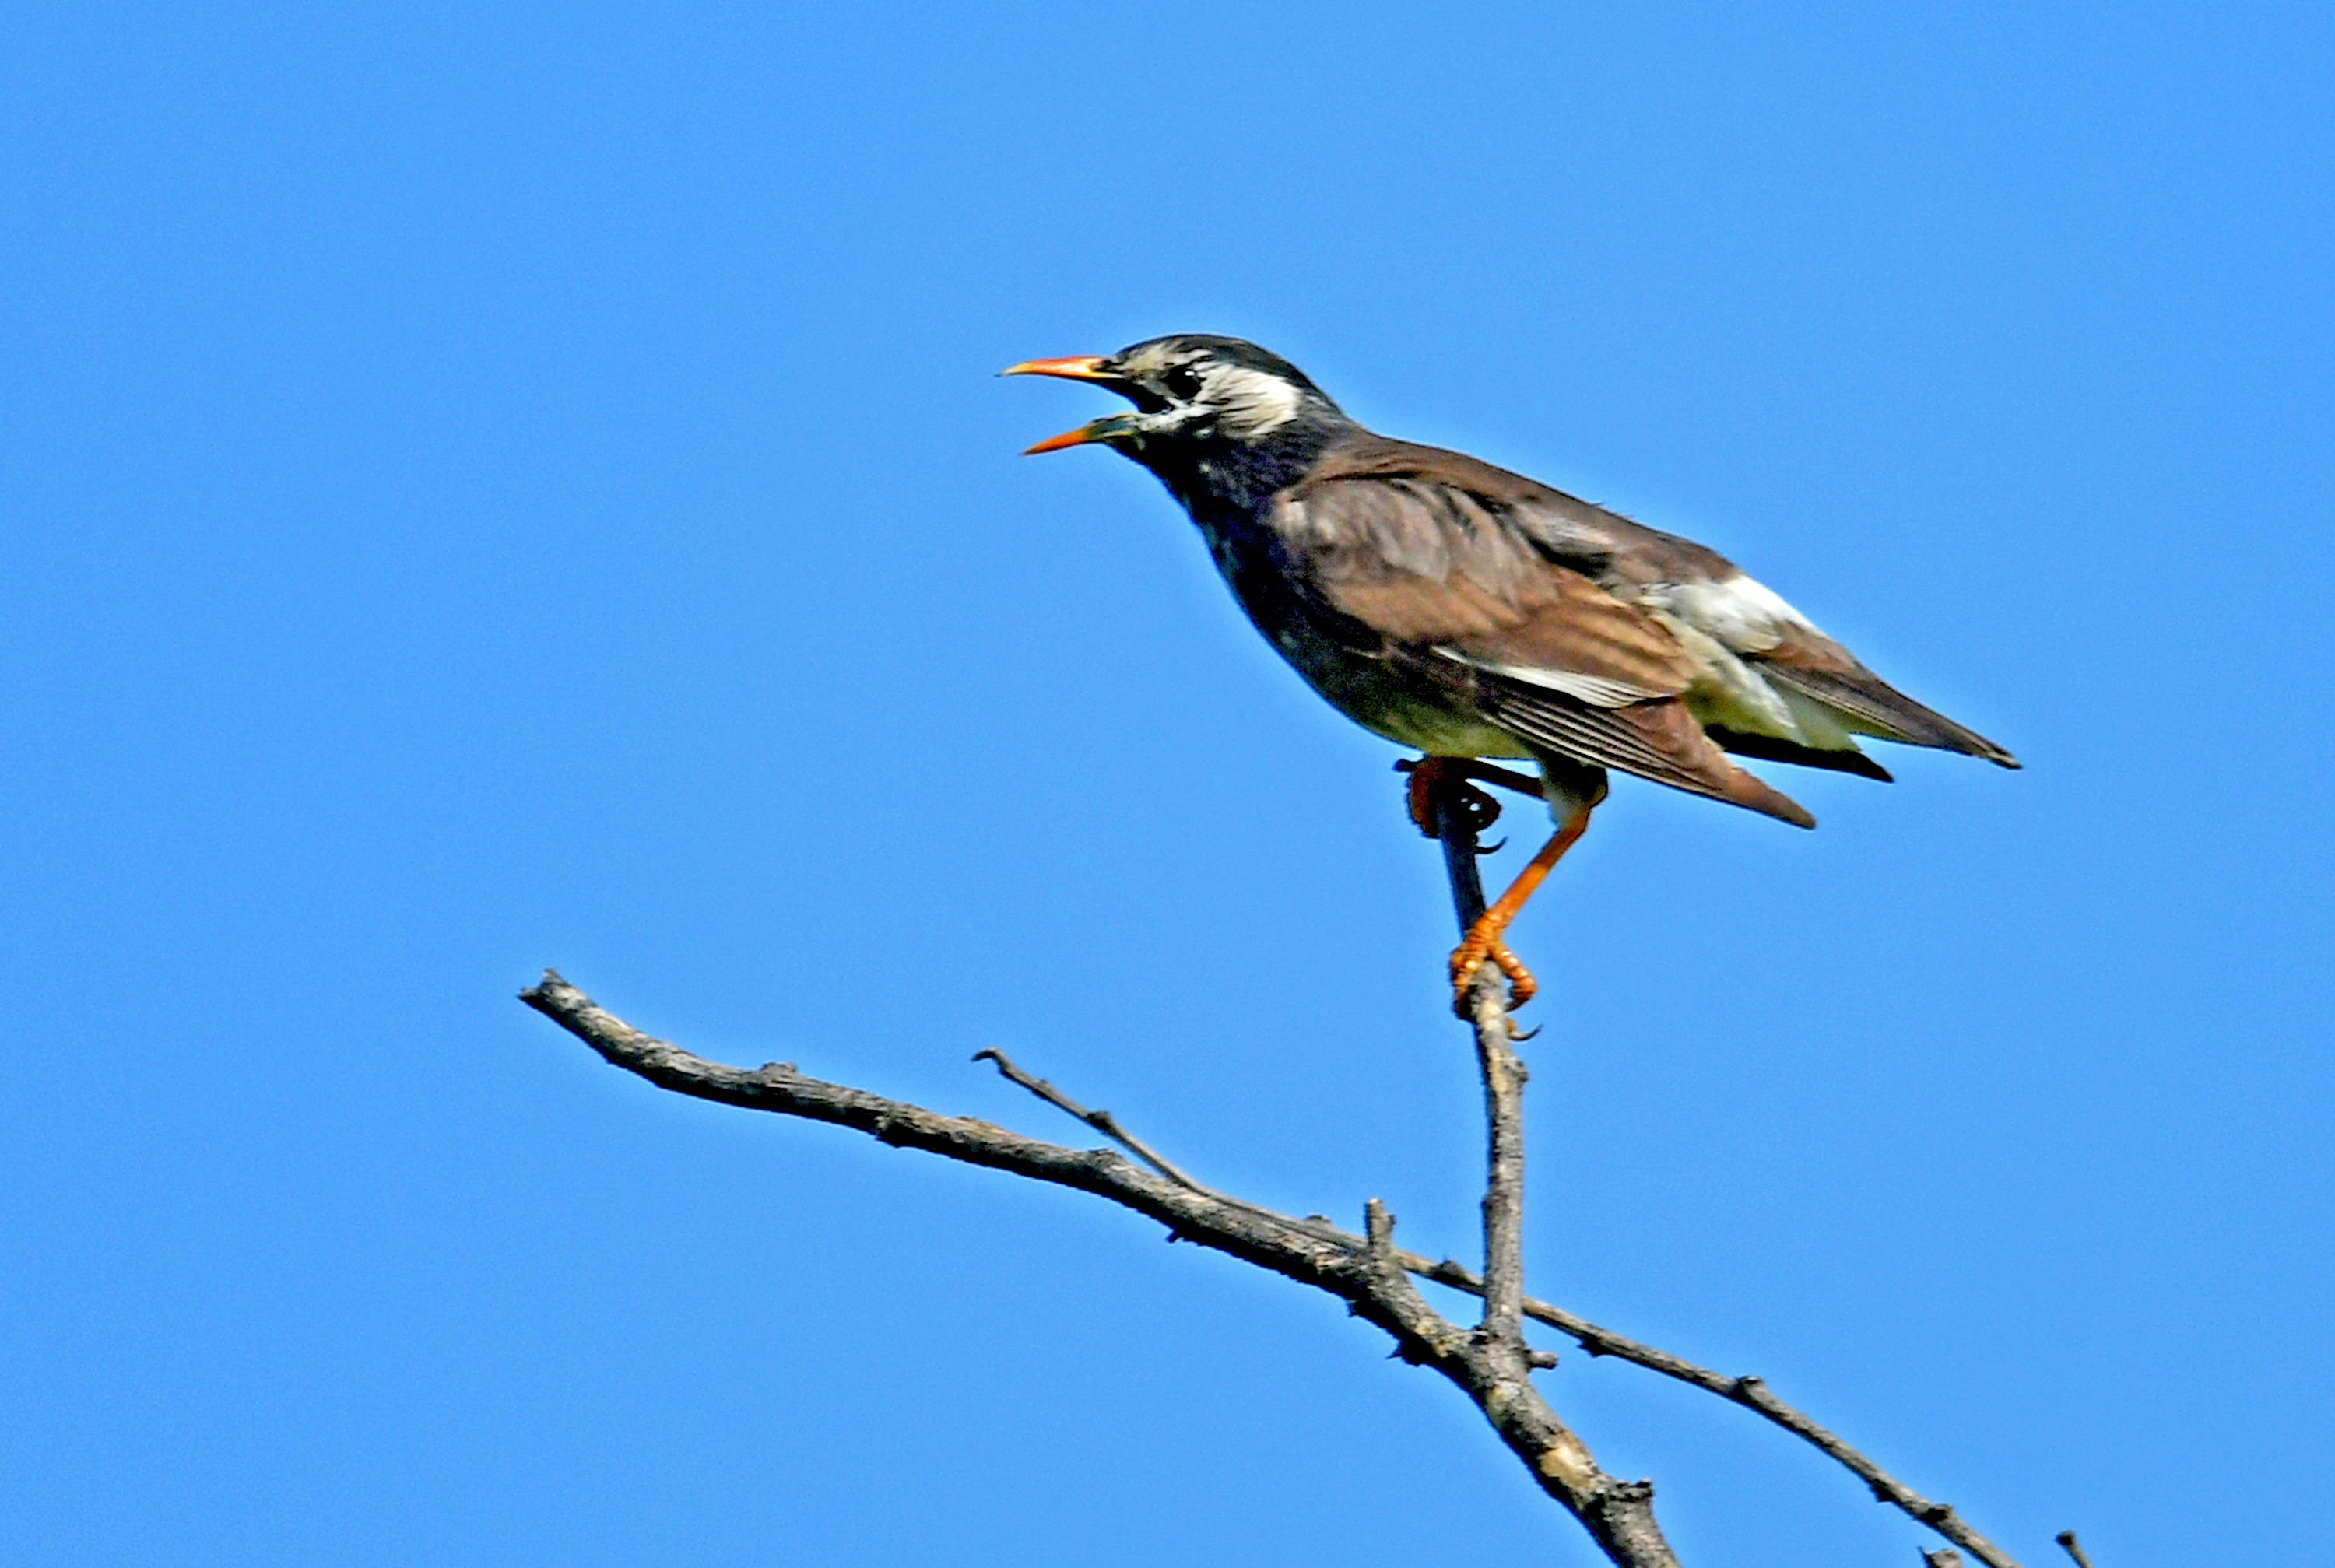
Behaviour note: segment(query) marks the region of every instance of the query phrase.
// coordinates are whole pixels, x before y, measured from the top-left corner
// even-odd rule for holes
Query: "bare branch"
[[[1522,1227],[1524,1166],[1522,1090],[1528,1075],[1512,1048],[1514,1027],[1507,1010],[1505,980],[1496,964],[1487,963],[1477,971],[1468,1004],[1485,1095],[1487,1127],[1487,1186],[1481,1207],[1485,1250],[1482,1332],[1521,1352]],[[1483,913],[1485,903],[1479,868],[1478,828],[1487,818],[1478,803],[1482,797],[1448,769],[1429,788],[1429,801],[1443,851],[1458,924],[1463,939]]]
[[[809,1078],[777,1062],[751,1071],[709,1061],[633,1028],[548,970],[520,999],[593,1047],[604,1059],[674,1093],[851,1128],[884,1141],[1093,1194],[1164,1224],[1177,1235],[1341,1297],[1353,1312],[1392,1334],[1404,1359],[1434,1368],[1468,1394],[1545,1491],[1575,1515],[1618,1568],[1680,1568],[1652,1517],[1651,1486],[1609,1476],[1533,1389],[1520,1365],[1504,1366],[1487,1342],[1433,1312],[1409,1281],[1407,1262],[1391,1248],[1392,1220],[1378,1206],[1365,1236],[1274,1215],[1176,1183],[1109,1149],[1077,1150],[1042,1142],[974,1118],[951,1117],[852,1088]]]
[[[1095,1193],[1161,1222],[1177,1234],[1336,1293],[1346,1293],[1326,1279],[1365,1246],[1365,1241],[1325,1222],[1282,1215],[1206,1187],[1160,1158],[1170,1177],[1154,1177],[1104,1150],[1077,1151],[1032,1139],[977,1120],[948,1117],[861,1091],[802,1077],[791,1067],[770,1063],[755,1073],[708,1061],[643,1033],[607,1013],[552,971],[521,999],[592,1046],[608,1060],[676,1093],[851,1127],[886,1141]],[[1566,1333],[1594,1357],[1613,1357],[1704,1389],[1747,1408],[1824,1452],[1859,1477],[1877,1497],[1935,1530],[1991,1568],[2019,1568],[2017,1562],[1973,1529],[1950,1505],[1924,1498],[1812,1418],[1776,1397],[1759,1376],[1729,1377],[1609,1330],[1544,1300],[1522,1298],[1521,1314]],[[1396,1249],[1391,1255],[1403,1271],[1475,1296],[1485,1294],[1483,1278],[1457,1262]],[[1084,1109],[1057,1092],[1044,1097],[1087,1123]],[[2069,1531],[2059,1539],[2082,1568],[2091,1568]]]
[[[1557,1329],[1577,1341],[1592,1357],[1612,1357],[1702,1389],[1749,1409],[1826,1454],[1858,1477],[1877,1498],[1937,1531],[1991,1568],[2019,1568],[2017,1562],[1969,1525],[1950,1505],[1931,1501],[1900,1481],[1822,1425],[1777,1397],[1757,1375],[1737,1377],[1712,1370],[1596,1324],[1547,1301],[1526,1296],[1518,1303],[1522,1316]],[[1392,1255],[1406,1272],[1481,1299],[1486,1291],[1482,1277],[1458,1262],[1397,1249]],[[1302,1233],[1333,1241],[1345,1234],[1324,1222],[1279,1214],[1205,1186],[1155,1155],[1148,1157],[1189,1188]],[[1038,1094],[1087,1125],[1095,1125],[1080,1106],[1051,1086],[1016,1069],[1008,1076]],[[1526,1349],[1526,1364],[1542,1370],[1558,1364],[1553,1352]],[[1147,1148],[1113,1118],[1113,1127],[1132,1151]],[[1000,1053],[985,1051],[976,1056],[1003,1062]]]
[[[1563,1423],[1530,1380],[1529,1371],[1552,1359],[1528,1350],[1522,1337],[1522,1211],[1524,1171],[1522,1089],[1528,1075],[1511,1047],[1516,1036],[1507,1009],[1505,977],[1488,962],[1476,974],[1468,1006],[1484,1089],[1487,1121],[1487,1185],[1482,1205],[1485,1263],[1480,1292],[1486,1305],[1462,1370],[1441,1369],[1469,1389],[1502,1437],[1545,1478],[1573,1491],[1595,1492],[1611,1508],[1603,1517],[1574,1510],[1612,1555],[1619,1549],[1662,1563],[1674,1560],[1652,1517],[1651,1482],[1594,1484],[1603,1478],[1588,1451]],[[1458,930],[1464,938],[1486,908],[1479,870],[1479,828],[1498,814],[1497,806],[1463,782],[1459,769],[1446,769],[1429,788],[1428,803],[1441,845]],[[1496,780],[1515,788],[1519,775]]]
[[[1560,1498],[1572,1491],[1597,1496],[1608,1511],[1598,1516],[1569,1504],[1612,1555],[1622,1550],[1652,1561],[1674,1561],[1652,1517],[1651,1482],[1616,1483],[1600,1473],[1587,1449],[1561,1421],[1529,1379],[1530,1370],[1550,1360],[1527,1349],[1522,1337],[1522,1213],[1524,1170],[1522,1091],[1527,1074],[1511,1047],[1516,1034],[1507,1011],[1505,979],[1497,964],[1486,963],[1477,973],[1469,1000],[1487,1114],[1487,1186],[1482,1203],[1485,1261],[1479,1292],[1486,1305],[1478,1332],[1467,1338],[1467,1354],[1438,1368],[1468,1389],[1501,1435]],[[1478,830],[1497,808],[1448,770],[1429,788],[1429,805],[1441,842],[1457,922],[1463,937],[1484,912]],[[1391,1221],[1373,1205],[1371,1240],[1392,1270]]]
[[[1713,1370],[1595,1324],[1545,1300],[1526,1297],[1521,1303],[1523,1316],[1555,1328],[1578,1342],[1593,1357],[1613,1357],[1702,1389],[1751,1410],[1820,1450],[1858,1476],[1875,1496],[1933,1529],[1992,1568],[2020,1568],[2016,1561],[1969,1525],[1950,1505],[1930,1501],[1896,1479],[1865,1455],[1802,1412],[1778,1399],[1758,1375],[1734,1377]],[[1482,1279],[1450,1258],[1431,1262],[1418,1253],[1400,1253],[1406,1269],[1435,1282],[1478,1296],[1484,1292]]]
[[[1925,1568],[1963,1568],[1961,1553],[1951,1548],[1941,1548],[1934,1550],[1925,1550],[1923,1553]]]
[[[1519,1300],[1520,1315],[1560,1330],[1594,1357],[1612,1357],[1704,1389],[1746,1408],[1821,1451],[1857,1476],[1877,1498],[1935,1530],[1991,1568],[2019,1568],[2018,1563],[1968,1524],[1951,1505],[1924,1498],[1814,1419],[1778,1399],[1758,1375],[1736,1377],[1712,1370],[1592,1322],[1549,1302],[1527,1296]],[[1154,1154],[1113,1118],[1106,1131],[1187,1187],[1304,1234],[1333,1240],[1344,1234],[1325,1222],[1281,1215],[1203,1185]],[[1480,1299],[1486,1292],[1480,1275],[1451,1259],[1431,1260],[1420,1253],[1397,1249],[1393,1256],[1405,1271]],[[1095,1126],[1089,1113],[1050,1083],[1014,1068],[1007,1076],[1087,1125]],[[1543,1370],[1558,1364],[1553,1352],[1526,1349],[1527,1365]],[[1001,1071],[1012,1065],[994,1050],[975,1054],[1000,1063]]]
[[[2059,1533],[2055,1538],[2057,1542],[2068,1553],[2079,1568],[2094,1568],[2073,1530],[2066,1530]]]
[[[1518,1314],[1527,1315],[1574,1336],[1594,1356],[1613,1355],[1707,1389],[1750,1408],[1816,1447],[1857,1475],[1881,1501],[1893,1505],[1978,1557],[1989,1568],[2020,1568],[2016,1562],[1962,1520],[1950,1505],[1924,1498],[1812,1419],[1777,1399],[1756,1375],[1732,1379],[1592,1325],[1546,1302],[1522,1297],[1521,1228],[1523,1166],[1521,1090],[1528,1074],[1510,1045],[1517,1037],[1505,1003],[1505,986],[1494,965],[1478,970],[1470,1004],[1487,1103],[1488,1179],[1484,1201],[1486,1273],[1479,1281],[1448,1259],[1416,1273],[1485,1297],[1484,1332],[1520,1341]],[[1498,812],[1488,800],[1474,799],[1462,778],[1479,778],[1516,789],[1523,776],[1479,766],[1447,768],[1429,793],[1458,925],[1464,936],[1486,906],[1478,863],[1479,827]]]

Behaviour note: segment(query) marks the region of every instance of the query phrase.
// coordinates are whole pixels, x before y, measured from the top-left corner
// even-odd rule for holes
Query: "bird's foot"
[[[1500,942],[1503,934],[1559,859],[1585,833],[1591,818],[1591,806],[1580,805],[1519,874],[1507,890],[1473,923],[1450,961],[1455,1011],[1462,1018],[1472,1017],[1471,992],[1478,971],[1487,959],[1497,963],[1511,982],[1510,1010],[1518,1007],[1536,992],[1537,985],[1531,975]]]
[[[1498,968],[1510,983],[1507,1008],[1511,1012],[1527,1003],[1538,992],[1537,981],[1519,959],[1497,937],[1497,931],[1487,931],[1481,921],[1450,956],[1449,968],[1453,987],[1453,1011],[1461,1019],[1473,1019],[1473,995],[1478,973],[1487,961]]]
[[[1497,819],[1502,810],[1497,801],[1468,781],[1472,775],[1469,763],[1458,759],[1430,756],[1397,762],[1397,769],[1408,772],[1407,808],[1410,818],[1425,837],[1439,838],[1443,836],[1434,806],[1435,791],[1448,782],[1454,786],[1454,798],[1473,832],[1479,833]]]

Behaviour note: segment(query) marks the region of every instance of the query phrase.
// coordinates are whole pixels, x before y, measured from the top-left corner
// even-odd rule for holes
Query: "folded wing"
[[[1352,624],[1362,651],[1409,663],[1459,696],[1495,724],[1535,746],[1582,763],[1611,768],[1810,827],[1814,819],[1799,806],[1732,763],[1705,731],[1685,699],[1703,677],[1692,651],[1661,614],[1611,593],[1590,575],[1620,542],[1600,529],[1610,515],[1458,454],[1373,439],[1332,457],[1281,497],[1274,522],[1309,589]]]

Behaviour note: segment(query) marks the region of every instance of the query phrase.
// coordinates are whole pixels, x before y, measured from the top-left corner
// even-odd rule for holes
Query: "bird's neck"
[[[1323,450],[1346,432],[1347,426],[1324,421],[1307,420],[1294,422],[1258,440],[1210,440],[1177,441],[1129,453],[1156,474],[1196,520],[1205,525],[1220,518],[1253,517],[1268,504],[1273,496],[1297,481],[1315,462]]]

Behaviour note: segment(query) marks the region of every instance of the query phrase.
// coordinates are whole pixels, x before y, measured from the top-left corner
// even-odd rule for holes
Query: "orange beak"
[[[1103,359],[1096,356],[1073,356],[1022,362],[999,372],[1000,375],[1039,374],[1083,381],[1107,381],[1115,379],[1102,370]]]
[[[1001,372],[1001,375],[1035,374],[1109,384],[1120,379],[1104,368],[1105,360],[1097,356],[1072,356],[1022,362]],[[1112,416],[1045,440],[1025,449],[1023,455],[1036,455],[1102,440],[1123,430],[1125,416]]]
[[[1024,449],[1021,455],[1037,455],[1064,450],[1104,440],[1118,426],[1115,419],[1098,421],[1035,443]]]

